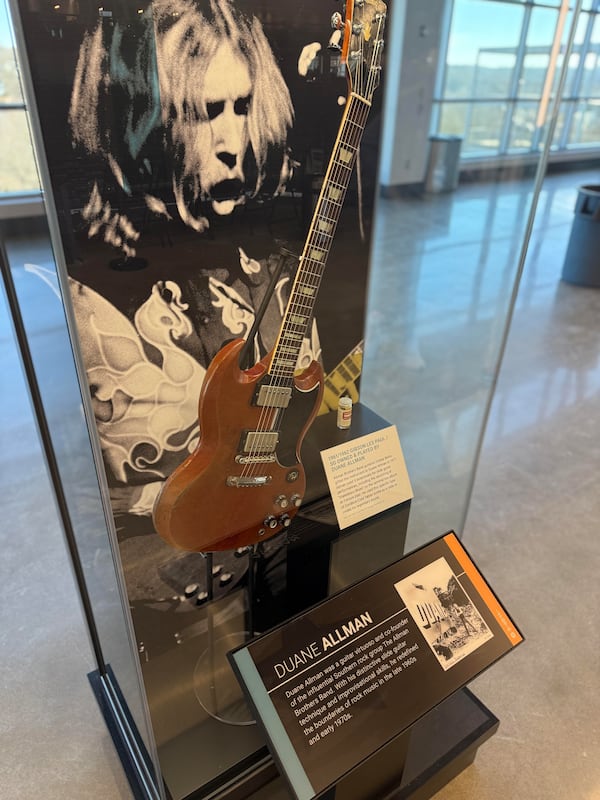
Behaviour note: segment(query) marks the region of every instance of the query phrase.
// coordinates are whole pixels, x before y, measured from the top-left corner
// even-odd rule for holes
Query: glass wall
[[[436,42],[435,26],[440,14],[427,16],[423,5],[407,3],[403,20],[392,17],[392,25],[402,33],[405,49],[421,38],[409,64],[400,64],[400,88],[388,88],[384,144],[395,124],[391,161],[400,148],[404,154],[388,170],[382,162],[383,197],[379,197],[371,269],[362,399],[398,428],[414,490],[409,526],[408,547],[419,545],[448,529],[462,530],[480,442],[525,258],[548,148],[544,149],[550,120],[557,119],[555,148],[563,147],[564,126],[570,126],[575,84],[593,96],[591,66],[574,73],[584,33],[596,19],[589,10],[579,21],[571,7],[560,20],[559,3],[494,2],[487,0],[460,0],[446,4],[448,33],[442,29]],[[405,134],[427,100],[426,70],[439,53],[443,83],[432,104],[433,130],[463,136],[464,173],[456,191],[439,191],[427,185],[433,157],[426,164],[426,149]],[[563,61],[569,88],[560,107],[548,96],[544,126],[537,123],[545,86],[559,87]],[[589,173],[565,174],[558,203],[565,203],[563,191],[570,183],[574,205],[577,184],[591,180]],[[573,50],[568,62],[557,58],[556,71],[546,79],[555,37],[555,53]],[[469,158],[488,156],[490,168],[469,169]],[[527,160],[512,159],[505,169],[496,169],[505,155],[529,153]],[[422,171],[409,174],[404,163],[423,157]],[[563,255],[567,237],[553,249],[552,264]],[[398,94],[403,102],[395,116],[388,113]],[[573,206],[566,203],[569,225]],[[557,282],[554,270],[548,281]],[[560,35],[554,36],[561,20]]]
[[[415,496],[410,511],[407,550],[454,528],[461,533],[479,447],[526,248],[539,185],[531,171],[514,170],[508,180],[464,184],[453,194],[402,193],[378,199],[373,231],[364,367],[360,400],[398,428]],[[560,2],[534,3],[455,0],[441,42],[439,90],[433,101],[434,131],[463,135],[465,157],[533,152],[541,171],[544,131],[538,120],[556,28],[563,20],[562,53],[575,23],[575,47],[568,63],[567,91],[561,106],[555,147],[563,151],[599,141],[596,107],[596,0],[576,24],[571,10],[562,19]],[[144,731],[144,699],[137,696],[137,665],[129,664],[128,631],[119,615],[120,585],[114,575],[108,541],[96,542],[105,522],[91,471],[81,508],[87,543],[82,551],[92,594],[98,595],[99,624],[116,625],[107,635],[117,651],[109,657],[150,750],[157,734],[161,768],[177,777],[173,796],[186,796],[197,786],[202,768],[198,743],[211,742],[218,756],[205,749],[202,780],[208,785],[217,773],[236,766],[237,752],[231,742],[240,741],[239,752],[258,753],[263,744],[255,729],[242,723],[235,732],[197,702],[191,701],[197,650],[212,633],[214,619],[234,620],[246,613],[235,584],[223,589],[223,606],[192,604],[184,592],[162,589],[184,574],[179,558],[163,562],[161,550],[148,550],[145,528],[113,531],[139,571],[131,579],[141,591],[130,596],[147,629],[135,642],[149,695],[153,695],[153,732]],[[0,193],[37,188],[28,135],[13,133],[10,138],[28,149],[7,160],[8,166],[30,164],[31,172],[12,182],[2,176]],[[25,113],[9,44],[5,45],[7,70],[13,80],[0,116],[0,131],[17,115],[23,126]],[[11,251],[21,292],[29,291],[30,315],[37,316],[30,295],[44,295],[48,286],[24,268],[28,256]],[[76,426],[63,414],[63,422],[71,452],[81,454],[89,445],[81,416]],[[67,343],[63,336],[57,358],[68,366],[66,386],[73,391],[72,416],[80,415],[80,401]],[[369,557],[380,544],[382,560],[396,558],[403,536],[397,531],[379,543],[368,537]],[[342,243],[346,252],[342,273],[349,286],[353,239],[364,221],[358,211]],[[407,19],[407,33],[425,61],[429,58],[426,25]],[[122,259],[112,258],[94,254],[93,269],[118,272],[128,284],[133,280]],[[427,147],[427,133],[416,132],[412,119],[405,117],[396,132],[397,141],[412,139]],[[147,228],[154,249],[173,260],[166,228]],[[357,320],[346,291],[342,290],[332,296],[331,308]],[[196,271],[199,235],[190,233],[189,261]],[[387,69],[387,95],[401,94],[393,70]],[[390,51],[400,49],[404,68],[409,58],[401,43],[390,41]],[[51,281],[55,280],[54,264],[44,237]],[[256,241],[256,222],[248,216],[249,238]],[[562,61],[559,52],[552,84],[556,89]],[[295,215],[298,195],[290,191],[290,208]],[[303,190],[309,206],[313,199],[312,184]],[[145,558],[152,559],[153,581],[149,581]],[[57,300],[53,327],[63,313]],[[236,554],[230,562],[243,577]],[[338,542],[351,541],[351,533],[340,535]],[[180,769],[182,757],[190,768],[187,774]],[[76,263],[80,253],[73,247],[70,256]],[[419,85],[414,90],[405,96],[419,97]],[[412,0],[412,10],[426,5]],[[169,286],[163,298],[174,299]],[[202,570],[194,563],[194,580]]]
[[[94,647],[95,675],[102,681],[103,700],[123,716],[120,722],[125,728],[133,721],[137,738],[127,756],[137,763],[144,780],[152,784],[157,773],[154,750],[154,738],[147,721],[146,699],[141,689],[139,667],[135,657],[136,643],[124,614],[124,595],[106,531],[105,509],[92,454],[93,448],[83,412],[81,390],[66,321],[57,268],[58,257],[53,247],[44,207],[31,202],[31,195],[39,196],[41,189],[23,87],[15,56],[14,32],[5,2],[0,2],[0,143],[4,156],[0,161],[0,257],[5,261],[23,325],[42,402],[58,473],[49,477],[60,479],[66,507],[66,532],[72,527],[75,539],[67,543],[74,562],[81,566],[91,610],[85,621],[89,624],[92,644],[102,643],[101,651]],[[46,533],[43,529],[29,534],[31,548]],[[8,336],[14,332],[9,315],[4,332]],[[8,282],[0,297],[0,302],[10,295]],[[160,788],[155,790],[156,797],[162,796]]]
[[[462,156],[466,159],[489,158],[538,152],[543,143],[545,118],[544,111],[555,90],[564,59],[568,30],[569,3],[556,0],[518,2],[514,0],[453,0],[445,43],[446,57],[440,61],[440,71],[433,109],[433,129],[436,133],[458,135],[463,138]],[[566,90],[563,95],[557,132],[552,145],[555,157],[574,151],[584,154],[600,144],[600,83],[597,79],[598,55],[600,48],[600,23],[597,0],[586,0],[576,28],[574,44],[567,68]],[[553,54],[553,43],[557,29],[561,37],[557,52]]]

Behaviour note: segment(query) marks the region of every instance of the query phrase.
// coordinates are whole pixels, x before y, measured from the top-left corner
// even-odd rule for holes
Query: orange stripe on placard
[[[455,534],[451,533],[444,537],[445,542],[464,570],[485,603],[504,631],[512,646],[519,644],[523,638],[512,622],[491,590],[465,551]]]

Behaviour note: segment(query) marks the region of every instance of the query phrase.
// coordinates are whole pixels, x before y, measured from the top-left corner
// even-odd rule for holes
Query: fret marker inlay
[[[283,327],[276,345],[270,370],[283,384],[292,380],[296,362],[307,327],[312,317],[313,307],[338,221],[362,134],[369,104],[352,94],[346,110],[343,125],[338,135],[338,140],[322,186],[302,255],[299,260],[298,270],[285,313]],[[353,376],[353,366],[350,362],[341,374],[349,379]]]

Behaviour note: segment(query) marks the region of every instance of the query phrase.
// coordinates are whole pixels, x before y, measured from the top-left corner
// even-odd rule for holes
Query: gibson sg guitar
[[[339,129],[314,212],[274,350],[246,371],[239,364],[244,339],[233,340],[220,350],[209,365],[199,398],[200,439],[196,450],[167,478],[155,503],[153,517],[156,530],[169,544],[189,551],[210,552],[243,547],[263,541],[287,529],[302,502],[307,482],[300,457],[301,443],[320,406],[323,393],[323,372],[315,360],[301,373],[296,372],[297,359],[308,328],[374,94],[380,80],[386,5],[378,0],[346,0],[345,17],[333,15],[343,35],[342,56],[348,78],[349,92]],[[309,410],[299,430],[288,431],[285,413],[298,395],[308,401]]]

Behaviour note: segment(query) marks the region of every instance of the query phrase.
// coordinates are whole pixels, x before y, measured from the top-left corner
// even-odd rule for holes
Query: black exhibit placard
[[[309,800],[336,783],[339,779],[524,639],[454,534],[449,533],[230,654],[231,662],[266,733],[272,753],[298,800]]]

